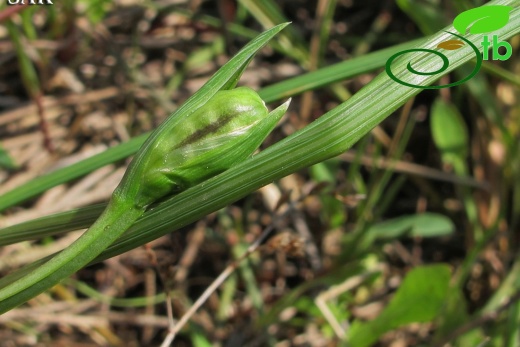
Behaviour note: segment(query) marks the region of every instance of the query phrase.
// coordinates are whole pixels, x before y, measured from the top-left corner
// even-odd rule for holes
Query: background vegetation
[[[420,93],[375,128],[346,153],[283,178],[197,222],[133,250],[83,270],[53,290],[0,317],[2,346],[65,345],[159,345],[168,331],[168,308],[178,320],[226,266],[239,258],[264,229],[275,228],[275,234],[245,261],[196,313],[176,338],[175,346],[337,346],[348,340],[351,346],[518,346],[520,342],[520,288],[519,229],[520,203],[519,108],[519,36],[512,37],[513,55],[507,62],[486,62],[478,76],[458,87]],[[252,63],[239,83],[255,88],[272,107],[293,95],[290,111],[263,147],[287,137],[346,100],[383,71],[385,62],[393,53],[417,45],[420,40],[450,24],[459,12],[482,5],[484,1],[399,0],[393,1],[167,1],[69,1],[48,6],[2,7],[0,13],[0,165],[0,207],[2,211],[0,238],[0,270],[2,275],[65,247],[79,234],[63,232],[88,227],[97,215],[121,177],[130,156],[139,147],[144,133],[154,128],[252,37],[277,23],[293,21]],[[469,63],[440,80],[444,84],[460,79],[473,65]],[[166,291],[171,291],[171,306],[164,301]],[[52,215],[78,207],[77,212]],[[31,220],[17,229],[13,225]]]

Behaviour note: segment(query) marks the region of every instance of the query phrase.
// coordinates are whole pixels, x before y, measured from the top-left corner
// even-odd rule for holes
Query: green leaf
[[[334,228],[344,224],[346,218],[344,204],[331,194],[330,189],[328,189],[319,195],[322,206],[320,213],[322,221],[331,228]],[[327,182],[332,187],[334,187],[336,183],[335,173],[337,173],[340,163],[338,159],[334,158],[317,164],[310,167],[310,172],[312,179],[316,182]]]
[[[0,200],[0,211],[5,209],[60,184],[73,180],[106,165],[128,157],[134,154],[145,141],[151,133],[146,133],[133,138],[126,142],[108,149],[103,152],[69,166],[36,178],[14,189],[3,194]]]
[[[239,3],[246,8],[257,21],[265,28],[271,27],[277,23],[287,22],[288,20],[281,9],[277,2],[273,0],[254,1],[252,0],[239,0]],[[305,65],[307,62],[308,52],[304,45],[305,41],[302,37],[301,33],[294,27],[290,26],[282,33],[278,39],[279,44],[283,47],[284,53],[296,59],[300,64]]]
[[[458,32],[463,35],[465,34],[471,24],[470,31],[471,34],[481,34],[497,30],[505,26],[509,20],[509,12],[514,8],[509,6],[495,5],[488,6],[484,6],[476,8],[463,12],[457,16],[453,22],[453,25]]]
[[[446,216],[434,213],[423,213],[414,215],[404,216],[388,220],[377,224],[371,227],[367,232],[371,237],[378,238],[397,238],[406,235],[414,237],[436,237],[448,235],[453,233],[455,229],[453,222],[448,218]]]
[[[17,167],[16,163],[14,162],[8,152],[0,145],[0,168],[2,168],[10,170],[16,169]]]
[[[458,110],[454,105],[439,98],[433,104],[430,118],[432,135],[436,146],[442,153],[452,153],[465,158],[469,144],[469,139],[467,127],[462,116]]]
[[[442,29],[448,22],[444,13],[440,9],[438,1],[424,0],[420,1],[416,0],[397,0],[396,2],[400,9],[413,19],[416,24],[424,34],[430,35],[437,31]]]
[[[391,330],[407,324],[418,322],[427,322],[432,320],[437,316],[445,301],[448,291],[450,276],[450,270],[448,265],[442,264],[418,267],[412,270],[407,274],[401,285],[393,298],[388,305],[378,317],[371,321],[367,322],[355,321],[350,329],[348,343],[353,347],[360,347],[369,346],[376,342],[381,335]]]
[[[197,330],[189,335],[191,335],[191,340],[193,344],[193,346],[198,347],[210,347],[213,345],[212,344],[202,332],[197,331],[201,329],[195,329],[193,330]]]
[[[24,86],[29,94],[33,98],[41,92],[39,78],[36,70],[31,60],[28,55],[26,50],[23,44],[23,39],[20,31],[16,25],[10,20],[6,21],[7,28],[15,49],[18,59],[18,63],[20,68],[20,72]]]
[[[69,231],[87,228],[98,218],[107,205],[107,203],[102,203],[51,215],[33,219],[25,222],[0,229],[0,246],[3,246],[29,240],[35,240]]]
[[[84,11],[87,17],[93,24],[98,24],[104,17],[105,19],[106,14],[109,10],[112,2],[108,0],[82,0],[78,2],[80,2],[83,7],[84,5]]]

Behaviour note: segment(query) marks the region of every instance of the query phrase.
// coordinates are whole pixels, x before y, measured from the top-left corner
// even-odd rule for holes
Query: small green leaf
[[[450,270],[448,266],[444,264],[424,266],[411,270],[406,276],[394,297],[380,315],[373,320],[368,322],[355,321],[351,328],[348,341],[350,346],[360,347],[371,346],[378,340],[380,336],[386,332],[404,325],[416,322],[425,322],[432,321],[438,314],[445,303],[448,292],[450,276]]]
[[[37,95],[41,93],[40,83],[36,69],[28,54],[26,49],[23,44],[23,38],[21,33],[17,26],[9,19],[6,23],[7,28],[15,49],[18,58],[18,62],[22,79],[23,84],[30,96],[34,98]]]
[[[192,329],[196,331],[190,334],[191,336],[191,340],[194,346],[199,347],[211,347],[212,345],[210,341],[205,337],[203,333],[198,330],[202,329]]]
[[[450,103],[438,98],[434,103],[432,107],[430,120],[432,135],[436,146],[443,155],[447,153],[454,154],[460,157],[465,157],[469,143],[468,131],[466,125],[462,116],[456,107]]]
[[[484,6],[476,8],[463,12],[457,16],[453,22],[453,25],[460,34],[464,35],[470,26],[470,34],[481,34],[497,30],[505,26],[509,20],[509,13],[513,8],[509,6],[495,5],[488,6]]]
[[[9,169],[7,170],[12,170],[17,168],[16,164],[8,153],[0,144],[0,168]]]
[[[404,216],[388,220],[377,224],[371,227],[368,231],[370,237],[387,239],[400,237],[406,235],[414,237],[436,237],[448,235],[454,232],[455,227],[452,221],[446,216],[434,213],[424,213],[420,214]]]
[[[324,192],[319,195],[322,204],[322,208],[320,213],[322,221],[330,226],[331,229],[344,224],[346,218],[345,213],[344,204],[330,194],[330,190],[329,192]],[[334,158],[324,162],[319,163],[311,167],[310,170],[312,179],[316,182],[325,182],[329,184],[333,187],[335,185],[336,179],[335,175],[338,171],[340,163],[338,159]]]
[[[83,0],[78,2],[84,7],[84,12],[86,16],[93,24],[97,24],[105,17],[107,13],[110,9],[111,1],[103,0]]]

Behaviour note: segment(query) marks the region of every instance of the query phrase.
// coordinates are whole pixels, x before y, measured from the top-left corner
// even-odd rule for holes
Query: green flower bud
[[[219,91],[203,106],[177,122],[173,130],[161,134],[146,152],[132,162],[122,181],[114,193],[115,198],[131,199],[136,207],[143,208],[160,199],[199,183],[226,170],[235,164],[244,160],[254,152],[272,130],[288,108],[287,102],[269,114],[264,102],[255,91],[245,86],[236,89]]]

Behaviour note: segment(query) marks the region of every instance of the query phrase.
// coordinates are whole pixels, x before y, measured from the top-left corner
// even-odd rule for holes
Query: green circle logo
[[[396,82],[403,85],[414,88],[427,89],[438,89],[451,87],[459,85],[469,80],[477,74],[481,67],[483,59],[478,48],[471,42],[462,36],[457,34],[446,31],[446,32],[459,38],[470,46],[474,51],[477,62],[475,67],[471,73],[463,79],[449,84],[434,86],[425,86],[412,84],[401,80],[395,76],[391,69],[392,62],[402,55],[415,52],[424,52],[434,54],[441,58],[443,62],[442,66],[437,70],[429,72],[423,72],[416,70],[412,66],[410,61],[407,65],[407,69],[411,74],[423,76],[430,76],[442,73],[448,69],[449,65],[449,59],[442,53],[432,49],[419,48],[406,50],[396,53],[389,58],[386,63],[385,69],[390,78],[391,78]],[[451,40],[438,45],[438,47],[451,50],[460,48],[463,43],[457,40]]]

